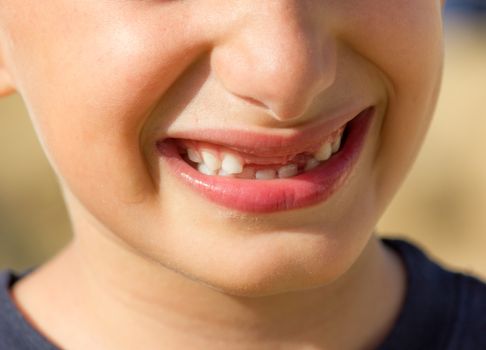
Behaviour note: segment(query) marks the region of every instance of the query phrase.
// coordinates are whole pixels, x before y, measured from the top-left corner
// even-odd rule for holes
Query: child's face
[[[231,293],[259,295],[322,285],[342,275],[365,249],[375,224],[412,163],[430,121],[440,81],[442,56],[440,0],[218,0],[178,1],[158,0],[0,1],[0,33],[4,60],[17,90],[22,94],[44,145],[66,191],[75,226],[120,238],[139,254],[207,284]],[[199,174],[177,155],[170,155],[169,138],[210,141],[209,152],[238,148],[248,176],[270,176],[275,168],[290,165],[282,174],[294,175],[296,165],[300,175],[286,180],[246,180]],[[339,152],[307,173],[300,174],[305,166],[312,166],[317,150],[334,130],[370,106],[371,113],[349,123]]]

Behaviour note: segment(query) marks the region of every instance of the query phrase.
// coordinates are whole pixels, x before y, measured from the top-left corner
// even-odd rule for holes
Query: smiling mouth
[[[327,132],[317,128],[287,138],[235,133],[224,130],[213,132],[209,131],[165,139],[157,142],[157,148],[163,162],[174,176],[202,196],[219,205],[245,212],[264,213],[301,208],[323,202],[344,185],[358,160],[364,145],[375,111],[372,106],[351,117],[341,118],[342,122],[335,122],[326,126]]]
[[[345,140],[346,125],[339,128],[326,137],[318,144],[310,146],[304,150],[283,155],[261,156],[239,151],[229,147],[188,140],[176,140],[179,153],[184,161],[201,173],[210,176],[219,176],[246,179],[266,180],[290,178],[312,170],[327,161],[340,150],[342,144]]]

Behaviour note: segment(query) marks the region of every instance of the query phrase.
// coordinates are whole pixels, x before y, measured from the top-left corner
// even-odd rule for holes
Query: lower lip
[[[308,207],[325,201],[343,186],[351,173],[361,154],[374,112],[374,108],[367,108],[347,124],[347,137],[341,149],[328,160],[316,168],[312,170],[287,179],[261,180],[251,180],[217,176],[204,175],[193,168],[182,159],[174,143],[163,141],[158,144],[158,149],[162,159],[167,165],[173,175],[198,193],[216,204],[232,209],[244,212],[259,213],[269,213]]]

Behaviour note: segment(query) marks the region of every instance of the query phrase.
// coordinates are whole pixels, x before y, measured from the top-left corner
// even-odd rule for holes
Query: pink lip
[[[245,212],[262,213],[267,213],[306,207],[325,201],[343,185],[357,162],[364,144],[375,109],[369,108],[362,112],[349,122],[347,128],[347,135],[341,150],[317,168],[288,179],[260,180],[251,180],[205,175],[197,171],[184,161],[179,154],[174,140],[169,139],[159,142],[157,146],[162,159],[168,166],[173,175],[202,195],[217,204],[233,209]],[[287,151],[291,148],[292,137],[282,140],[282,138],[266,138],[253,134],[249,140],[255,141],[250,149],[250,142],[245,150],[262,148],[277,150],[279,144]],[[204,133],[206,142],[210,138],[219,144],[215,139],[218,134],[222,136],[223,132]],[[231,145],[227,137],[223,139],[223,144],[227,143]],[[245,149],[245,145],[240,145],[235,149]],[[307,140],[314,139],[312,135]]]
[[[278,134],[268,134],[267,131],[264,135],[255,132],[242,130],[212,129],[199,129],[195,131],[187,130],[171,132],[170,138],[190,140],[195,140],[211,144],[215,144],[230,148],[242,153],[255,154],[261,157],[285,156],[294,153],[300,153],[305,149],[322,143],[323,137],[327,136],[356,117],[362,109],[328,119],[318,124],[309,125],[299,130],[278,130]]]

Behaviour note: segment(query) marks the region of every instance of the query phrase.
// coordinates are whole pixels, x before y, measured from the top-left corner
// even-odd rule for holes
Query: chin
[[[305,243],[296,244],[294,238],[267,240],[266,244],[261,244],[259,249],[246,249],[242,248],[231,254],[224,253],[218,256],[217,251],[212,257],[212,262],[204,264],[191,261],[193,269],[187,267],[178,271],[195,281],[222,293],[234,296],[254,298],[319,288],[331,284],[345,274],[359,255],[359,249],[356,245],[337,247],[334,241],[332,244],[321,237],[304,237]]]

